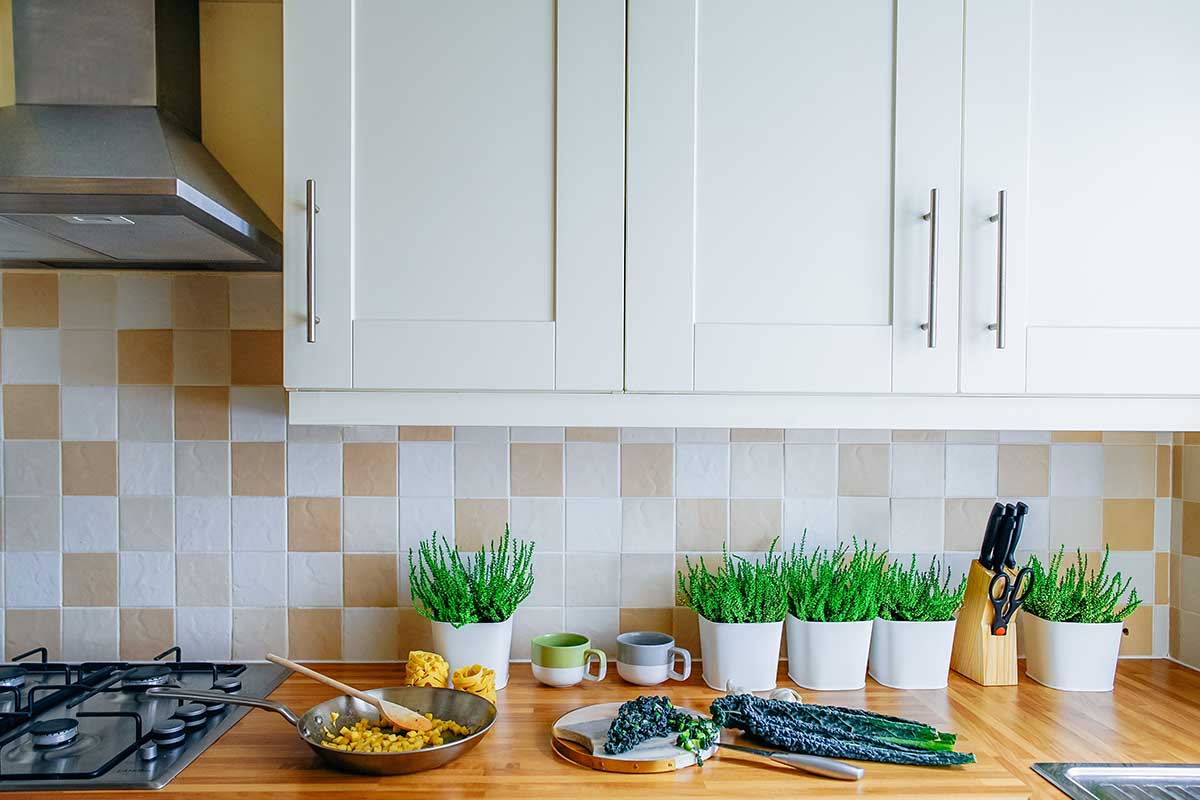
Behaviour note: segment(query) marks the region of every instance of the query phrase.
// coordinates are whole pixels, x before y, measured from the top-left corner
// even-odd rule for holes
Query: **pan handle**
[[[298,726],[301,718],[287,706],[268,699],[250,697],[236,694],[227,694],[221,691],[214,691],[196,690],[168,687],[154,687],[146,690],[146,694],[153,696],[203,702],[221,702],[233,705],[246,706],[273,711],[281,715],[292,724]]]

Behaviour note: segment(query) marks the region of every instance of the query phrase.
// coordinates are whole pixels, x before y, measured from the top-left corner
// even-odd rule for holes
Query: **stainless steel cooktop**
[[[1067,763],[1035,763],[1032,769],[1074,800],[1200,800],[1200,765],[1188,764]]]

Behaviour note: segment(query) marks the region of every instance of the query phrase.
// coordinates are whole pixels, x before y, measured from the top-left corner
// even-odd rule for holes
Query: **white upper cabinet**
[[[873,0],[838,4],[823,0],[632,0],[629,10],[626,381],[630,391],[775,392],[955,391],[957,380],[957,258],[962,26],[961,3],[953,0]],[[938,190],[938,240],[931,239],[930,190]],[[934,348],[925,329],[933,312]]]
[[[285,0],[286,385],[295,388],[621,390],[622,386],[625,3],[610,0]],[[315,343],[307,341],[309,274],[314,282]],[[313,186],[318,213],[308,213],[308,192]],[[315,244],[310,271],[308,233],[311,227]]]

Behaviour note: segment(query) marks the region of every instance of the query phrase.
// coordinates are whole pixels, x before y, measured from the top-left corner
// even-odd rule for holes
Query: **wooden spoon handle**
[[[381,707],[380,699],[341,682],[333,678],[282,657],[272,654],[267,654],[265,659],[331,687],[346,695],[352,696],[377,708]]]

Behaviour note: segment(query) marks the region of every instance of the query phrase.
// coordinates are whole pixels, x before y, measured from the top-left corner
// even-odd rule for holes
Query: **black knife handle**
[[[995,536],[993,552],[989,560],[991,570],[998,571],[1003,569],[1015,527],[1014,507],[1010,505],[1005,508],[1003,515],[997,525],[997,531]]]
[[[993,552],[1000,521],[1004,512],[1004,505],[995,502],[986,525],[979,561],[985,569],[992,569]]]
[[[1015,555],[1022,531],[1025,517],[1030,509],[1025,502],[1017,502],[1015,508],[1015,526],[1004,563],[1010,569],[1016,569]]]

